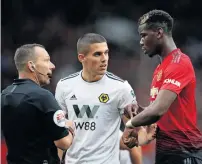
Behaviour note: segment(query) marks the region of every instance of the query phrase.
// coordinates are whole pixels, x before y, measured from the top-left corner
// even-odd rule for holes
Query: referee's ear
[[[32,72],[36,71],[34,70],[35,68],[35,66],[33,62],[32,61],[28,61],[27,65],[29,70]]]

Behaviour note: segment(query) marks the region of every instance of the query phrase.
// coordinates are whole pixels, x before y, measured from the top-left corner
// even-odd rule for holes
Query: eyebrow
[[[50,56],[46,56],[48,57],[45,57],[45,60],[50,60]]]
[[[146,32],[141,32],[138,34],[142,35],[147,33]]]
[[[99,53],[103,53],[102,51],[96,51],[92,54]],[[104,51],[104,53],[108,52],[109,52],[109,49],[108,49]]]

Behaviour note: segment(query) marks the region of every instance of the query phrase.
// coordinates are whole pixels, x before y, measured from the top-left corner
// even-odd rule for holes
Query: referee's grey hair
[[[82,37],[78,39],[77,46],[77,52],[78,54],[82,54],[86,55],[89,51],[89,46],[92,44],[96,43],[100,43],[107,42],[105,38],[102,36],[98,34],[94,33],[88,33],[82,36]]]
[[[27,44],[23,45],[18,48],[17,49],[15,53],[14,60],[16,67],[18,71],[23,71],[28,61],[36,61],[35,49],[33,48],[38,47],[40,47],[45,49],[46,48],[42,45],[34,43],[35,44]]]

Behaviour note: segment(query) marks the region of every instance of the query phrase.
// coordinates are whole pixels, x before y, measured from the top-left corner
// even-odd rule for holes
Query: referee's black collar
[[[16,85],[28,83],[38,85],[37,83],[30,79],[14,79],[13,85]]]

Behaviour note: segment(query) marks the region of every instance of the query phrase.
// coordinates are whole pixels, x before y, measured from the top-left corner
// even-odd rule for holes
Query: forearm
[[[159,115],[152,112],[153,111],[147,111],[149,112],[144,112],[143,114],[143,112],[139,114],[131,120],[133,126],[136,127],[150,125],[156,122],[160,119],[160,116]]]
[[[147,107],[146,106],[145,110],[140,113],[134,117],[132,118],[130,123],[132,123],[133,127],[137,127],[142,126],[150,125],[158,121],[161,117],[161,115],[159,115],[157,107],[156,109],[155,106],[152,105]],[[126,125],[128,127],[132,127],[130,126],[129,125],[129,121]]]
[[[142,106],[138,104],[139,107],[137,111],[138,114],[145,110],[145,107],[142,107]]]
[[[140,126],[149,125],[154,123],[158,121],[167,111],[171,105],[175,100],[177,96],[177,94],[176,93],[169,90],[160,90],[157,97],[154,102],[147,107],[146,108],[146,109],[137,115],[129,121],[127,123],[127,127],[136,127]]]
[[[63,153],[64,151],[58,148],[58,156],[61,162],[63,155]]]
[[[130,150],[130,155],[132,163],[133,164],[142,164],[142,152],[141,147],[135,147],[131,149]]]

